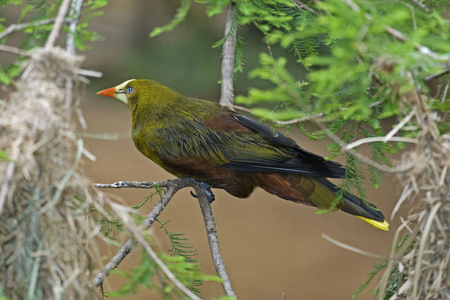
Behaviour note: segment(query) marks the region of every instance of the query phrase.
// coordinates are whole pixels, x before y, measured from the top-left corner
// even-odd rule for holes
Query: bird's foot
[[[215,200],[215,196],[211,190],[212,186],[206,183],[192,179],[195,183],[201,186],[205,192],[207,198],[209,203],[211,203]],[[194,198],[198,198],[198,197],[194,192],[190,191],[190,193]]]

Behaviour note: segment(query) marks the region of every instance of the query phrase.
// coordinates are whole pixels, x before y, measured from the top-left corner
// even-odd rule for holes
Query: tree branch
[[[27,28],[31,26],[39,26],[49,24],[54,22],[55,20],[55,18],[50,18],[52,19],[47,19],[38,21],[25,23],[13,24],[9,25],[4,31],[0,33],[0,40],[7,36],[15,31],[21,30]]]
[[[223,280],[223,287],[226,295],[236,297],[232,287],[220,252],[216,226],[213,216],[209,201],[210,192],[207,187],[190,178],[185,177],[176,179],[159,182],[118,181],[112,184],[104,184],[98,183],[94,185],[99,188],[140,188],[149,189],[158,187],[167,189],[161,199],[147,216],[142,225],[140,230],[146,230],[151,226],[167,205],[176,192],[181,189],[187,187],[193,187],[197,195],[204,219],[209,243],[214,265],[218,274]],[[130,238],[119,251],[107,264],[104,271],[98,273],[93,282],[95,286],[101,285],[111,271],[116,268],[121,262],[131,251],[136,242],[133,242]],[[138,240],[150,255],[149,249]]]
[[[235,292],[232,287],[230,279],[229,279],[225,265],[221,255],[217,233],[216,224],[212,213],[211,206],[209,201],[208,196],[205,192],[206,191],[197,184],[194,188],[197,194],[199,203],[201,209],[205,224],[210,249],[214,265],[217,273],[223,280],[222,284],[226,295],[232,297],[236,298]]]
[[[157,186],[167,188],[163,196],[154,207],[151,212],[147,215],[141,228],[145,230],[152,226],[153,223],[164,209],[167,205],[175,193],[179,189],[186,186],[184,180],[185,179],[177,179],[172,181],[156,182],[144,182],[130,181],[126,182],[122,181],[116,182],[112,184],[104,184],[98,183],[94,185],[98,188],[140,188],[149,189],[154,188]],[[104,271],[98,273],[93,282],[96,287],[103,283],[103,282],[112,270],[116,268],[121,262],[131,251],[135,243],[130,238],[119,251],[106,265]]]
[[[71,0],[63,0],[63,1],[59,9],[57,16],[55,20],[55,23],[45,45],[45,48],[48,49],[53,47],[59,34],[66,15],[68,12]]]
[[[70,7],[69,16],[73,18],[69,22],[69,31],[67,35],[66,44],[66,51],[74,56],[76,53],[75,44],[75,40],[76,30],[83,0],[72,0]],[[65,102],[68,118],[70,118],[71,114],[72,107],[74,102],[73,99],[73,93],[74,83],[72,79],[68,79],[66,82],[66,87]],[[86,125],[84,121],[84,118],[81,113],[81,110],[78,110],[78,115],[80,119],[80,123],[84,129],[86,129]]]
[[[234,15],[235,7],[233,2],[227,8],[226,14],[225,35],[225,39],[222,50],[221,80],[221,97],[220,104],[223,106],[232,107],[234,100],[234,90],[233,86],[234,70],[236,48],[237,38],[237,29],[233,27]]]
[[[200,298],[196,295],[178,280],[175,276],[158,256],[152,248],[148,242],[141,228],[138,227],[134,221],[132,216],[130,216],[127,209],[124,210],[124,207],[120,205],[112,203],[111,206],[127,227],[127,228],[132,234],[134,238],[143,248],[152,259],[159,267],[170,281],[181,291],[191,299],[196,300],[200,300]]]

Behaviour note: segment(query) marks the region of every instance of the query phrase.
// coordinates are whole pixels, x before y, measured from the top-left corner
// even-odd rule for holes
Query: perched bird
[[[326,161],[322,157],[302,149],[294,140],[230,109],[213,102],[184,96],[157,82],[143,79],[139,80],[131,79],[111,88],[100,91],[97,94],[116,98],[128,104],[132,121],[132,140],[139,151],[167,171],[179,177],[186,176],[207,184],[214,188],[220,188],[239,198],[247,198],[257,186],[270,193],[287,200],[312,206],[325,210],[331,208],[339,188],[325,178],[341,178],[345,176],[345,168],[336,162]],[[335,208],[356,216],[374,226],[387,232],[389,225],[383,215],[374,205],[366,203],[351,193],[346,192]]]

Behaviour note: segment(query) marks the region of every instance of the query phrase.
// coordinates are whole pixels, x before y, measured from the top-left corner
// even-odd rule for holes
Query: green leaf
[[[6,152],[7,151],[1,150],[0,151],[0,161],[10,161],[10,159]]]
[[[164,32],[171,31],[183,21],[185,20],[187,16],[191,6],[191,0],[179,0],[181,1],[181,5],[180,6],[177,10],[175,15],[172,21],[168,24],[162,27],[158,27],[156,28],[150,33],[150,37],[154,37]]]

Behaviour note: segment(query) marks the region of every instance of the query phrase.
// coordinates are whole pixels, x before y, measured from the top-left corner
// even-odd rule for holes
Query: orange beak
[[[115,97],[116,92],[117,92],[115,87],[111,87],[113,88],[109,88],[98,92],[95,94],[111,97]]]

